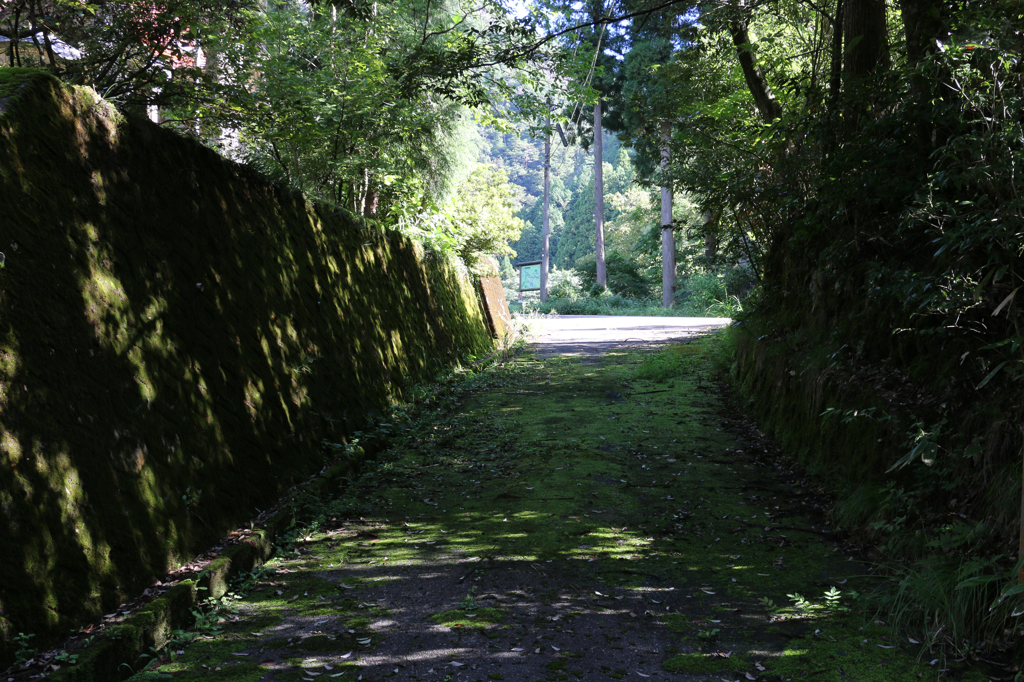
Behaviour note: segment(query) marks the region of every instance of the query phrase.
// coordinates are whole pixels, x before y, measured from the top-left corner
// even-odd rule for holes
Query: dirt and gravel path
[[[340,498],[305,501],[314,524],[301,528],[273,562],[252,574],[132,680],[434,680],[440,681],[677,679],[682,680],[935,680],[939,667],[920,662],[887,629],[849,610],[854,585],[862,589],[864,566],[845,554],[824,525],[824,500],[811,484],[792,471],[746,421],[728,411],[707,359],[717,343],[713,336],[681,344],[632,348],[622,340],[598,339],[596,347],[547,346],[459,380],[386,422],[395,446]]]

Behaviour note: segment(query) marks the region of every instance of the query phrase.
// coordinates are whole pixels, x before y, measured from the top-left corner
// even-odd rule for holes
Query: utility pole
[[[671,308],[674,301],[674,284],[676,272],[675,255],[675,241],[672,227],[673,217],[673,199],[671,187],[667,177],[669,156],[669,142],[671,131],[671,124],[667,121],[661,121],[661,134],[663,143],[661,154],[662,185],[661,190],[661,207],[663,278],[663,305],[666,309]]]
[[[595,234],[596,282],[602,287],[607,287],[607,281],[605,255],[603,221],[604,204],[603,195],[603,165],[602,118],[601,101],[599,96],[594,109],[594,139],[595,161],[594,175],[595,187]]]
[[[543,187],[544,197],[542,231],[542,253],[541,276],[541,286],[540,297],[542,302],[546,302],[548,291],[549,253],[550,218],[550,170],[551,148],[550,117],[547,122],[549,129],[545,137],[544,160],[544,174]]]

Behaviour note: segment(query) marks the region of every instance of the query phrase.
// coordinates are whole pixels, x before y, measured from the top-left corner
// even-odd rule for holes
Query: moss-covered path
[[[421,408],[415,425],[382,458],[378,470],[353,488],[361,502],[354,515],[330,515],[239,589],[246,591],[200,623],[195,641],[174,644],[133,680],[172,678],[184,680],[590,680],[651,678],[697,680],[936,680],[943,666],[916,659],[888,630],[846,608],[863,566],[840,551],[823,526],[819,499],[806,483],[783,472],[739,421],[727,416],[706,360],[713,338],[653,351],[626,351],[581,358],[540,358],[528,354],[467,381],[457,401]]]

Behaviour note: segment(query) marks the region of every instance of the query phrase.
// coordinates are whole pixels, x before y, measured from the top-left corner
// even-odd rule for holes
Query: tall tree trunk
[[[774,119],[782,117],[782,109],[757,63],[747,28],[746,20],[741,17],[737,17],[728,23],[728,29],[737,51],[737,55],[749,90],[754,98],[759,114],[766,123],[771,123]]]
[[[844,51],[843,71],[848,84],[865,79],[889,68],[889,55],[885,8],[885,0],[843,0],[842,27]],[[861,120],[868,116],[868,108],[871,98],[870,90],[866,89],[854,100],[848,100],[844,110],[843,127],[847,136],[859,129]]]
[[[840,114],[840,99],[842,83],[843,51],[843,16],[845,0],[837,0],[835,14],[831,19],[832,26],[829,77],[828,114],[830,119],[829,132],[826,138],[823,149],[825,157],[832,158],[839,144],[841,135]]]
[[[843,9],[842,18],[845,48],[844,63],[844,72],[849,76],[865,76],[888,68],[889,62],[885,0],[845,0]]]
[[[837,0],[835,16],[832,20],[832,33],[830,63],[829,94],[830,113],[834,115],[837,111],[842,81],[843,49],[843,18],[845,0]]]
[[[595,162],[594,176],[595,184],[595,245],[596,275],[597,283],[603,287],[607,287],[603,219],[604,209],[603,186],[603,152],[602,129],[602,111],[599,97],[594,109],[594,140]]]
[[[550,219],[550,169],[551,147],[551,137],[550,132],[545,137],[544,160],[544,174],[543,187],[544,197],[542,227],[541,287],[540,296],[542,302],[546,302],[548,291],[549,251]],[[547,124],[550,126],[550,119]]]
[[[10,44],[13,56],[10,65],[21,67],[20,51],[19,47],[20,45],[19,29],[21,17],[21,5],[15,11],[12,23],[13,29]]]
[[[927,102],[933,98],[949,101],[955,97],[953,91],[941,85],[917,68],[939,49],[936,41],[945,41],[948,36],[948,23],[950,18],[942,3],[934,3],[930,0],[900,0],[899,4],[906,38],[905,47],[910,72],[911,94],[920,102]],[[935,124],[922,117],[917,125],[921,149],[932,150],[935,146],[942,123]],[[938,74],[940,78],[949,74]]]
[[[718,211],[707,210],[703,212],[704,232],[704,256],[706,261],[709,266],[717,256],[718,239],[714,230],[718,217]]]
[[[662,251],[663,304],[664,308],[671,308],[674,301],[674,285],[676,272],[675,255],[675,243],[673,227],[673,201],[672,190],[667,177],[669,157],[669,142],[671,131],[671,124],[664,120],[661,124],[661,133],[663,144],[661,152],[661,166],[662,176],[661,199]]]
[[[944,13],[942,3],[936,3],[931,0],[900,0],[899,4],[906,38],[905,46],[909,65],[914,67],[937,49],[936,40],[943,40],[946,36],[946,24],[947,18]]]

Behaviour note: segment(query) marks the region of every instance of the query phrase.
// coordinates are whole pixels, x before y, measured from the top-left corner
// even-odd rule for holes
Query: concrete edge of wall
[[[75,643],[67,650],[78,655],[76,663],[53,671],[48,678],[54,682],[105,682],[127,678],[137,672],[135,666],[141,657],[154,649],[160,649],[171,640],[175,631],[188,629],[195,621],[193,610],[209,599],[218,599],[228,592],[232,581],[261,565],[274,556],[278,539],[284,535],[292,522],[291,515],[278,513],[271,517],[251,536],[222,550],[204,569],[199,580],[184,580],[172,586],[158,597],[129,615],[122,622],[107,628],[99,635]],[[301,486],[312,494],[330,494],[341,486],[344,479],[358,475],[364,462],[372,458],[365,455],[361,458],[340,460]]]

